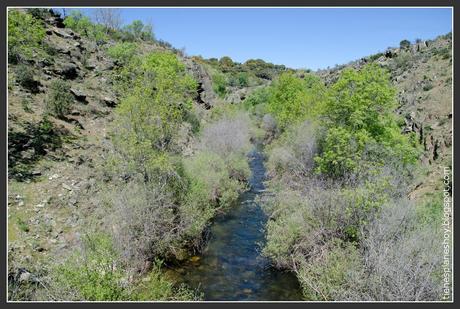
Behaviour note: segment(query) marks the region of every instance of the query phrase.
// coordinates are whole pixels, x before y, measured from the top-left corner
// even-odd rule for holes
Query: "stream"
[[[265,240],[264,233],[264,228],[267,218],[260,206],[255,201],[256,197],[265,189],[264,184],[265,170],[262,153],[255,149],[249,155],[249,162],[252,174],[249,181],[250,189],[240,195],[237,205],[227,213],[217,217],[210,228],[210,238],[202,255],[182,266],[180,270],[181,276],[180,280],[192,288],[204,292],[204,300],[245,301],[302,300],[302,294],[296,276],[292,273],[282,271],[271,268],[268,260],[260,252]]]

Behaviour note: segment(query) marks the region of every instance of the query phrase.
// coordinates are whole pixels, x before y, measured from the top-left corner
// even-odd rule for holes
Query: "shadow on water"
[[[180,271],[182,275],[180,281],[187,283],[190,287],[198,289],[204,293],[205,300],[301,300],[302,296],[298,282],[294,274],[277,270],[270,268],[269,261],[261,255],[260,251],[264,241],[264,228],[267,218],[260,206],[254,201],[264,188],[263,182],[265,173],[262,154],[254,149],[249,155],[252,174],[249,190],[241,194],[238,204],[227,214],[217,217],[211,228],[209,241],[199,261],[184,266]]]

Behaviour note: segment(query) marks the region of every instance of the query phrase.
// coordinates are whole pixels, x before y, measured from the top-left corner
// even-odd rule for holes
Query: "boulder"
[[[106,97],[103,97],[103,102],[109,107],[115,107],[118,103],[116,99],[108,96],[104,96]]]
[[[83,91],[72,87],[70,90],[70,91],[75,97],[78,101],[83,103],[88,105],[87,96]]]
[[[78,75],[79,75],[77,66],[74,64],[69,63],[67,64],[66,64],[60,68],[55,70],[54,72],[59,75],[60,75],[66,79],[68,79],[72,80],[78,77]]]

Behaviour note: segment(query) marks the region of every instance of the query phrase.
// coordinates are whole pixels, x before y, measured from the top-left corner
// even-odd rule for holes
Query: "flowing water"
[[[206,248],[200,257],[194,259],[180,269],[181,280],[191,287],[199,290],[204,293],[205,300],[240,300],[244,301],[251,300],[301,300],[301,291],[297,280],[294,274],[277,270],[270,267],[269,262],[260,252],[264,242],[264,228],[267,218],[260,206],[255,202],[255,198],[264,190],[264,181],[265,170],[261,153],[255,150],[250,153],[250,166],[252,173],[249,190],[241,194],[237,205],[226,214],[216,218],[210,230],[210,238]]]

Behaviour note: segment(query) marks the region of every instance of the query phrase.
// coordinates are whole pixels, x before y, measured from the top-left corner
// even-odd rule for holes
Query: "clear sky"
[[[206,58],[228,56],[240,63],[252,58],[259,58],[278,64],[283,64],[292,68],[309,68],[314,70],[348,62],[372,54],[383,51],[390,46],[398,46],[401,40],[430,39],[452,31],[452,17],[450,8],[122,8],[122,16],[125,23],[129,23],[136,19],[153,22],[155,37],[169,42],[176,48],[185,47],[187,55],[201,55]]]

